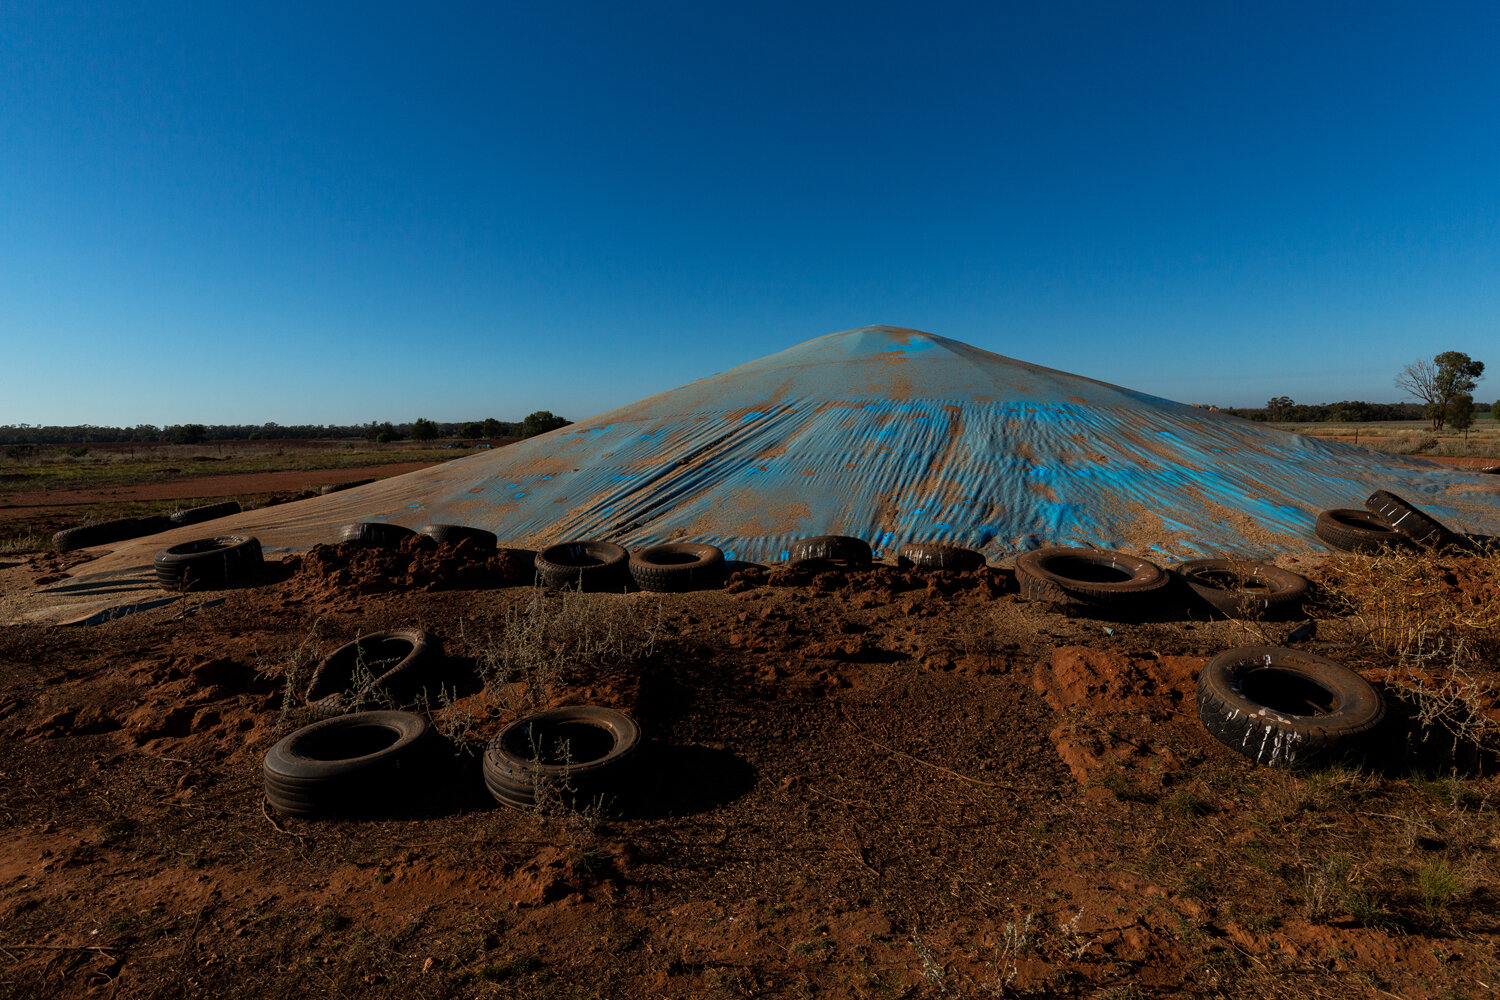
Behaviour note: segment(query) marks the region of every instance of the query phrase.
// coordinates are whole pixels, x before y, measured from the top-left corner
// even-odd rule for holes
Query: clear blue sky
[[[1401,397],[1390,381],[1401,364],[1451,348],[1500,365],[1500,5],[1355,3],[497,4],[108,4],[9,0],[0,22],[0,423],[342,422],[520,416],[540,407],[577,419],[832,331],[879,322],[921,328],[1014,357],[1186,401],[1255,405],[1282,393],[1304,402]],[[1481,399],[1500,394],[1500,377],[1480,384]]]

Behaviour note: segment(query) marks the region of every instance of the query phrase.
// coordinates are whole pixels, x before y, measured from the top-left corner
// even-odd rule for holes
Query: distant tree
[[[1446,421],[1456,430],[1464,430],[1466,442],[1468,437],[1468,430],[1474,422],[1474,406],[1472,396],[1466,393],[1454,396],[1447,404],[1445,415]]]
[[[1484,363],[1471,359],[1467,354],[1456,351],[1446,351],[1437,355],[1430,361],[1420,359],[1405,366],[1394,381],[1397,387],[1424,401],[1424,416],[1431,421],[1433,431],[1442,429],[1447,418],[1449,403],[1458,395],[1471,395],[1484,371]]]
[[[176,444],[185,445],[194,445],[203,443],[207,438],[207,430],[203,424],[185,424],[176,427],[173,440]]]
[[[1296,403],[1289,396],[1279,396],[1268,400],[1266,407],[1268,418],[1273,422],[1283,422],[1290,419],[1292,409]]]
[[[439,428],[435,422],[419,416],[411,426],[411,436],[413,440],[426,442],[436,439],[439,433]]]
[[[468,440],[475,440],[484,437],[484,428],[482,423],[471,421],[463,425],[459,433],[459,437]]]
[[[1491,405],[1490,413],[1498,421],[1500,421],[1500,400],[1498,400]]]
[[[362,427],[363,436],[372,441],[379,443],[386,443],[399,440],[403,437],[402,433],[388,421],[378,423],[371,421]]]
[[[506,425],[492,417],[486,418],[483,422],[483,431],[482,436],[486,438],[495,438],[506,436]]]
[[[529,438],[570,424],[570,421],[555,415],[549,411],[535,411],[524,418],[521,425],[521,437]]]

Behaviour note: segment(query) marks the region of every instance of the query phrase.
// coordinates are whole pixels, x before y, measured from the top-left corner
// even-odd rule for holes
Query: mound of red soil
[[[1085,797],[1097,801],[1112,797],[1153,799],[1160,795],[1181,763],[1177,754],[1163,744],[1163,728],[1174,723],[1192,725],[1195,720],[1196,677],[1206,659],[1189,656],[1134,655],[1079,646],[1063,646],[1038,665],[1031,686],[1067,719],[1049,733],[1061,759],[1084,789]]]
[[[921,591],[927,596],[948,598],[950,603],[974,603],[990,599],[1015,590],[1013,576],[1008,572],[987,567],[965,572],[908,570],[884,565],[875,565],[865,570],[814,569],[780,566],[767,569],[756,566],[736,571],[729,576],[725,589],[732,594],[763,587],[806,587],[818,592],[837,595],[852,601],[857,608],[894,602],[900,594]]]
[[[348,543],[317,545],[305,554],[288,556],[282,564],[291,574],[285,585],[286,596],[293,601],[319,602],[354,595],[399,591],[489,587],[531,582],[534,572],[529,552],[511,549],[486,550],[467,540],[439,546],[426,536],[412,536],[394,548]]]
[[[32,583],[39,586],[56,582],[68,578],[72,568],[96,558],[98,553],[79,550],[60,553],[48,550],[30,556],[26,561],[26,568],[32,575]]]

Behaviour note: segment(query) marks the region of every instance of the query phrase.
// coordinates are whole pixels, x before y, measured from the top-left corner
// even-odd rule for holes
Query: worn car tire
[[[323,485],[318,488],[319,495],[326,495],[369,484],[377,481],[373,478],[364,479]]]
[[[522,810],[538,806],[538,789],[544,782],[569,806],[584,808],[617,800],[626,789],[625,783],[641,741],[641,729],[629,716],[611,709],[594,706],[570,706],[529,715],[507,725],[491,743],[483,758],[484,781],[492,796],[501,804]]]
[[[190,541],[169,547],[155,556],[154,567],[159,585],[165,590],[217,589],[247,581],[260,571],[263,561],[260,544],[255,537],[240,535],[226,535]]]
[[[1314,532],[1317,537],[1335,548],[1358,553],[1374,553],[1386,548],[1407,548],[1413,545],[1411,540],[1375,515],[1362,510],[1348,509],[1334,509],[1320,512],[1315,523]]]
[[[849,536],[825,535],[801,539],[793,542],[789,549],[789,564],[794,567],[811,568],[823,567],[838,568],[862,568],[870,566],[873,560],[873,555],[870,545],[862,539]]]
[[[715,546],[698,543],[672,543],[645,548],[631,553],[629,559],[629,569],[633,580],[641,590],[655,592],[683,592],[721,586],[725,575],[725,561],[723,551]]]
[[[164,532],[175,527],[169,516],[165,515],[151,515],[135,519],[137,523],[134,538]]]
[[[417,534],[412,529],[395,523],[372,521],[363,521],[343,526],[340,530],[338,538],[339,542],[385,547],[396,547],[404,540]]]
[[[52,535],[52,543],[55,550],[61,552],[121,541],[152,533],[149,527],[143,527],[141,518],[132,517],[109,520],[62,530]]]
[[[1017,557],[1015,570],[1020,592],[1029,600],[1054,604],[1078,601],[1103,607],[1124,608],[1141,605],[1164,590],[1170,581],[1169,575],[1153,562],[1110,550],[1051,546],[1028,551]]]
[[[1212,558],[1187,561],[1172,568],[1196,596],[1219,612],[1230,618],[1270,619],[1290,616],[1299,610],[1307,593],[1308,581],[1298,574],[1263,562],[1237,559]]]
[[[1206,729],[1220,742],[1262,765],[1287,765],[1325,759],[1356,746],[1384,718],[1384,704],[1379,693],[1363,677],[1343,665],[1309,652],[1282,647],[1250,646],[1227,650],[1210,659],[1200,672],[1197,687],[1197,710]]]
[[[308,818],[340,814],[367,815],[400,810],[402,794],[412,790],[428,769],[431,725],[422,714],[396,711],[372,711],[322,719],[294,731],[270,748],[263,763],[265,797],[271,806],[284,815]]]
[[[171,524],[175,526],[185,526],[236,514],[241,511],[241,505],[236,501],[226,501],[219,503],[206,505],[177,511],[170,515]]]
[[[543,585],[550,587],[570,587],[586,590],[601,590],[623,585],[630,554],[621,546],[609,542],[580,540],[564,542],[549,546],[537,553],[534,559],[534,566]]]
[[[1385,490],[1376,490],[1365,502],[1365,508],[1390,527],[1419,545],[1437,548],[1466,548],[1466,540],[1409,502]]]
[[[441,644],[437,637],[423,630],[396,630],[362,636],[340,647],[321,660],[315,667],[304,700],[321,715],[340,714],[373,701],[398,704],[416,697],[423,687],[423,672],[442,658]]]
[[[437,544],[442,545],[446,544],[453,545],[463,541],[469,541],[479,548],[486,550],[495,550],[498,546],[498,540],[495,533],[482,529],[459,525],[443,524],[429,524],[420,529],[420,534],[430,538]]]
[[[898,567],[934,570],[965,571],[981,568],[986,564],[983,554],[971,549],[935,543],[909,543],[901,546],[896,554]]]

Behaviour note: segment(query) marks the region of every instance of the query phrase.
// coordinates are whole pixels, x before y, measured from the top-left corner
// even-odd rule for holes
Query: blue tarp
[[[302,548],[334,538],[339,524],[370,517],[411,525],[458,523],[494,530],[505,544],[536,546],[566,539],[608,539],[632,546],[674,541],[710,541],[740,560],[775,561],[795,538],[827,533],[856,535],[887,553],[905,541],[942,541],[973,547],[995,558],[1046,543],[1082,544],[1183,555],[1231,552],[1255,555],[1319,549],[1311,525],[1322,508],[1357,507],[1377,487],[1405,494],[1457,528],[1500,534],[1500,481],[1435,464],[1326,442],[989,353],[943,337],[906,329],[867,327],[823,337],[528,441],[338,494],[240,515],[219,523],[255,532],[269,548]]]

